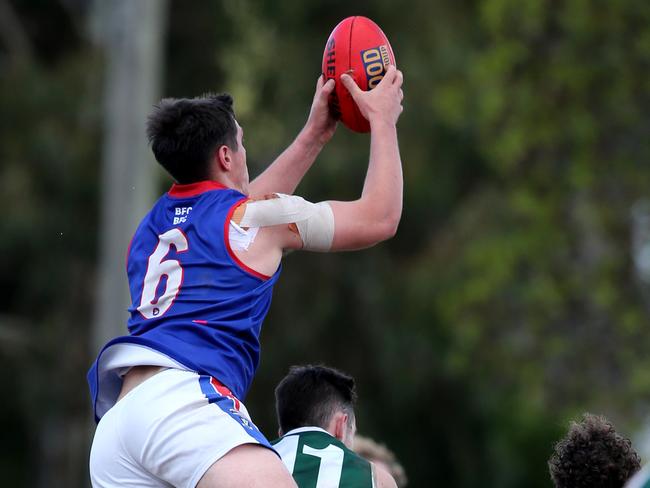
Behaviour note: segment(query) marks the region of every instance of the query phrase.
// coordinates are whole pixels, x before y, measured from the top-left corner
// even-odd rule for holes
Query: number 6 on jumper
[[[187,251],[189,247],[187,239],[180,229],[174,228],[160,235],[158,244],[148,260],[148,267],[145,276],[140,304],[136,309],[147,319],[156,318],[161,316],[169,309],[180,290],[183,279],[183,270],[178,260],[169,259],[164,260],[173,244],[178,254]],[[167,277],[165,288],[160,297],[155,296],[163,276]]]

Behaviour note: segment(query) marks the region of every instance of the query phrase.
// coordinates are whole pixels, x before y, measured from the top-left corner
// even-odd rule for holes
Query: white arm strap
[[[248,202],[240,223],[240,227],[260,227],[295,223],[303,243],[303,249],[306,250],[326,252],[330,250],[334,234],[334,216],[330,206],[326,201],[315,204],[307,201],[300,197],[282,194],[277,194],[278,198]]]

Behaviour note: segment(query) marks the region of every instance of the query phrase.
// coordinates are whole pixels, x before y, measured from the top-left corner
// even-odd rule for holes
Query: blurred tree
[[[412,319],[437,321],[447,342],[442,361],[443,369],[470,387],[472,400],[482,402],[481,417],[489,418],[489,443],[478,456],[486,458],[495,486],[512,486],[546,484],[543,443],[553,439],[553,433],[540,428],[546,416],[562,419],[578,410],[606,411],[628,422],[649,399],[647,366],[647,319],[633,278],[630,251],[630,208],[647,193],[650,174],[647,167],[650,94],[648,87],[650,40],[650,10],[645,2],[624,1],[594,6],[593,2],[575,1],[558,2],[493,0],[481,3],[469,16],[476,19],[477,42],[452,64],[430,105],[445,123],[471,135],[491,175],[457,204],[449,222],[414,263],[414,274],[404,275],[413,298],[405,302],[420,309],[429,300],[428,310]],[[454,35],[471,38],[458,28]],[[436,270],[436,281],[431,281],[431,270]]]
[[[0,280],[0,352],[4,373],[0,378],[0,387],[5,394],[0,413],[5,443],[1,457],[3,482],[12,486],[83,486],[87,484],[88,414],[86,387],[81,372],[87,367],[89,318],[94,283],[99,139],[98,87],[101,81],[101,65],[95,53],[87,45],[76,21],[58,2],[2,2],[3,25],[12,22],[11,32],[3,31],[3,45],[0,54],[0,179],[2,206],[5,210],[0,226],[1,243]],[[80,4],[77,14],[82,18],[83,10]]]

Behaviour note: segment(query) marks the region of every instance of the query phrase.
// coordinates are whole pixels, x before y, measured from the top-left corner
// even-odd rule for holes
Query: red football
[[[340,81],[341,74],[346,73],[350,74],[362,90],[367,91],[375,87],[383,77],[389,64],[396,65],[394,55],[388,39],[378,25],[368,18],[361,16],[353,16],[345,19],[336,26],[330,35],[326,44],[323,56],[322,69],[325,79],[335,79],[336,87],[329,100],[332,111],[347,127],[356,132],[369,132],[370,127],[368,122],[358,109],[356,104],[347,90]]]

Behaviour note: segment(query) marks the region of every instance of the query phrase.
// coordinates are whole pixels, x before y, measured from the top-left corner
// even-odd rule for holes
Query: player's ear
[[[217,148],[213,157],[217,160],[218,166],[222,171],[230,171],[232,163],[231,152],[230,148],[226,145],[222,145]]]
[[[345,440],[347,433],[348,418],[348,414],[340,411],[335,414],[334,421],[334,437],[341,441]]]

